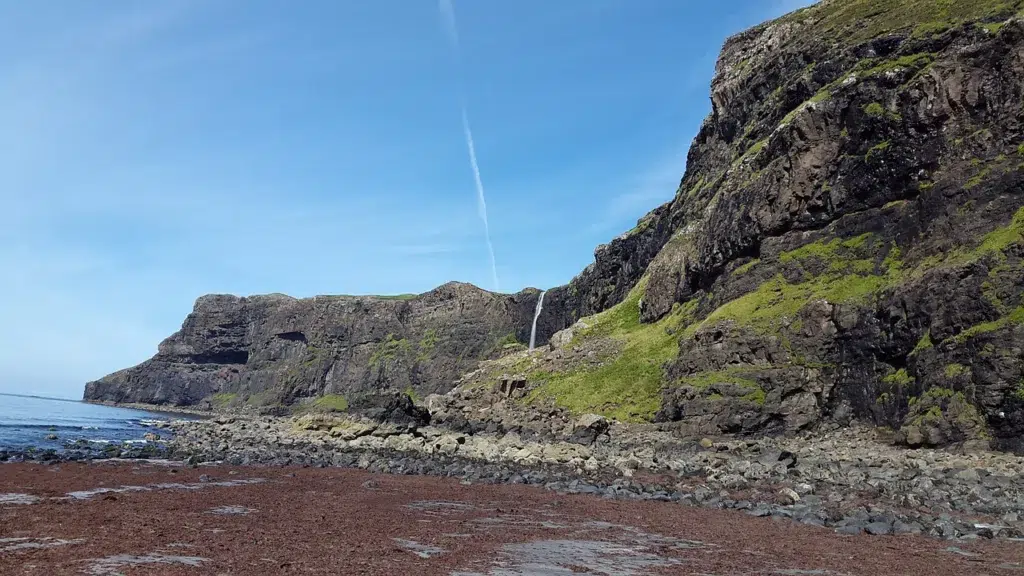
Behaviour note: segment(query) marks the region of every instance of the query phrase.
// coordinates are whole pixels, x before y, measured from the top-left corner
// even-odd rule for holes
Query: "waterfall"
[[[537,322],[542,310],[544,298],[546,291],[541,291],[539,299],[536,307],[532,325],[529,346],[529,350],[533,351],[535,344]]]

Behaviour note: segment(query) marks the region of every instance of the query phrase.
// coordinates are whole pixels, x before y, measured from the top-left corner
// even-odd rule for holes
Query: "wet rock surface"
[[[870,574],[943,575],[1011,572],[1021,567],[1021,543],[980,539],[951,542],[909,535],[877,537],[841,535],[819,527],[756,517],[738,511],[709,509],[648,500],[624,501],[588,495],[562,495],[533,487],[468,484],[453,478],[387,475],[355,470],[303,468],[202,467],[198,469],[140,463],[69,463],[58,468],[24,464],[7,465],[0,477],[0,493],[31,484],[39,501],[28,506],[0,506],[0,574],[155,574],[181,576],[197,574],[422,574],[426,576],[494,576],[583,573],[631,576],[668,574]],[[246,479],[259,473],[266,482],[210,487],[202,490],[174,489],[118,493],[115,497],[64,501],[50,496],[126,485],[201,484],[200,476]],[[260,511],[252,514],[214,514],[207,511],[228,506]]]

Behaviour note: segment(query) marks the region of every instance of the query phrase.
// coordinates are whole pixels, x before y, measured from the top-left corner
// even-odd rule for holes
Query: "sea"
[[[108,444],[146,444],[145,435],[150,432],[159,434],[166,440],[167,431],[154,428],[155,423],[181,417],[144,411],[92,404],[71,400],[4,394],[0,394],[0,450],[16,451],[28,449],[63,451],[70,448],[88,446],[95,448]]]

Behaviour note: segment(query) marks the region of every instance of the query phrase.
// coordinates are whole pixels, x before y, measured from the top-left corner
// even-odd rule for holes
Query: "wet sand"
[[[462,485],[459,481],[432,477],[389,476],[348,469],[209,467],[194,469],[137,462],[48,465],[11,464],[0,466],[0,574],[253,575],[265,574],[506,576],[582,574],[621,576],[673,574],[907,575],[1024,574],[1024,542],[1000,541],[951,542],[917,536],[841,536],[830,530],[736,512],[695,508],[673,503],[617,501],[588,496],[562,496],[542,489],[520,486]]]

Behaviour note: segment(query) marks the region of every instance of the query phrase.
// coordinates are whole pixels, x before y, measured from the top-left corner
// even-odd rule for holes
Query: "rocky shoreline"
[[[906,450],[882,443],[873,428],[861,427],[781,438],[684,440],[656,427],[614,424],[592,415],[578,419],[572,438],[526,440],[517,433],[463,433],[442,427],[390,422],[343,414],[309,414],[296,417],[225,415],[199,420],[174,420],[158,424],[168,434],[144,446],[111,447],[100,453],[0,454],[0,461],[57,461],[114,458],[160,458],[177,460],[188,466],[215,465],[345,467],[398,475],[427,475],[460,478],[464,483],[536,485],[563,494],[592,494],[610,498],[677,502],[683,505],[743,511],[754,516],[779,518],[824,527],[845,534],[921,534],[950,539],[1024,539],[1024,458],[1004,453],[970,450]]]
[[[592,442],[524,441],[516,434],[464,434],[430,426],[418,428],[330,415],[312,415],[292,419],[223,417],[203,422],[174,422],[172,450],[194,464],[211,461],[227,463],[356,467],[382,473],[454,476],[469,482],[519,483],[538,485],[563,493],[599,494],[607,497],[677,501],[683,504],[742,510],[756,516],[787,518],[852,534],[920,533],[947,538],[1024,538],[1024,523],[1019,515],[1024,506],[1024,458],[995,452],[956,453],[938,450],[903,450],[877,442],[872,429],[858,428],[788,438],[687,442],[651,427],[604,426],[594,419],[581,419],[581,427],[602,429]]]

